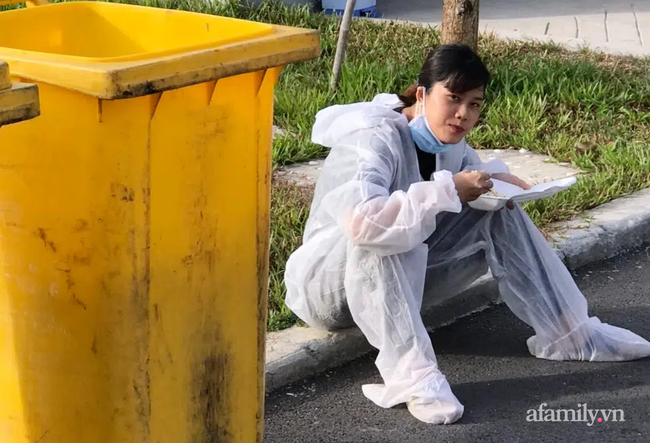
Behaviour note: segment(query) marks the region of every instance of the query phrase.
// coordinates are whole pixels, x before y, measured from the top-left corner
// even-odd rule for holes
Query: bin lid
[[[0,60],[0,126],[30,119],[37,117],[40,113],[39,99],[37,86],[28,84],[12,83],[9,76],[9,71],[7,63]]]
[[[0,58],[8,61],[14,74],[26,79],[55,85],[105,99],[129,98],[204,82],[228,76],[257,71],[315,58],[320,55],[320,43],[317,31],[182,11],[113,3],[80,1],[59,3],[0,12]]]

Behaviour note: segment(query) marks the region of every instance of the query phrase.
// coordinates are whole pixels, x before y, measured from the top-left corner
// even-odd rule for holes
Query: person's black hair
[[[430,51],[418,76],[418,82],[411,85],[403,94],[398,96],[407,108],[417,103],[416,95],[418,87],[424,86],[429,91],[436,83],[441,82],[453,93],[462,93],[474,89],[487,86],[490,80],[490,73],[478,55],[467,46],[459,44],[451,44],[440,46]]]

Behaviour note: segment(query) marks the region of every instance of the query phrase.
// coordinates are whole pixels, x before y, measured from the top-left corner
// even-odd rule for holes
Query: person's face
[[[418,90],[418,101],[425,100],[426,108],[426,117],[433,133],[444,144],[454,144],[460,142],[471,129],[478,123],[481,108],[484,98],[484,87],[467,91],[463,93],[453,93],[446,88],[443,83],[436,83],[425,95],[423,87]]]

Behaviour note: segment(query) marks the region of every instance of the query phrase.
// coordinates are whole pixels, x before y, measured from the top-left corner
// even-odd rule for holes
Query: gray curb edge
[[[587,212],[582,216],[554,226],[551,243],[569,269],[574,269],[612,257],[650,242],[650,188],[631,195],[617,199]],[[356,328],[333,332],[320,331],[310,328],[294,327],[287,330],[268,333],[266,344],[266,393],[272,392],[287,385],[345,364],[367,354],[373,350],[360,331]],[[423,308],[422,316],[428,329],[432,330],[451,323],[463,317],[488,308],[500,302],[496,282],[487,274],[458,295],[450,294],[445,298]]]

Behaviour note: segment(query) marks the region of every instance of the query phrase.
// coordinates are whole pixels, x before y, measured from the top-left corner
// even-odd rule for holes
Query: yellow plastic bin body
[[[262,441],[271,150],[274,87],[282,65],[318,57],[320,48],[317,32],[183,12],[106,3],[74,2],[0,12],[0,58],[8,62],[15,80],[35,82],[40,92],[41,116],[33,120],[0,128],[0,439],[2,443],[159,443],[256,442]]]

